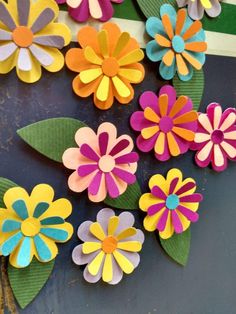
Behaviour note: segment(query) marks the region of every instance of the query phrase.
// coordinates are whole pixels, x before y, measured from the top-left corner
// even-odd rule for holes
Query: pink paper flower
[[[228,108],[222,114],[222,109],[220,105],[216,103],[211,103],[207,108],[207,114],[200,113],[198,119],[198,128],[195,137],[194,142],[190,148],[197,151],[195,158],[196,162],[199,167],[207,167],[211,163],[214,170],[217,171],[224,171],[227,167],[227,159],[230,159],[236,161],[236,110],[235,108]]]
[[[187,5],[188,7],[188,13],[191,18],[195,20],[200,20],[202,19],[204,15],[204,10],[207,14],[207,15],[213,18],[219,16],[221,12],[221,3],[220,5],[221,0],[177,0],[177,3],[179,7],[183,7]]]
[[[159,160],[164,161],[168,160],[171,156],[177,156],[188,151],[190,145],[194,138],[197,127],[197,112],[193,110],[193,105],[191,99],[186,96],[181,96],[176,100],[176,91],[172,86],[166,85],[160,89],[159,97],[150,91],[144,92],[140,98],[140,104],[143,110],[144,111],[138,111],[132,114],[130,122],[133,129],[141,132],[137,139],[137,147],[143,152],[150,152],[154,147],[155,157]]]
[[[138,154],[132,151],[134,145],[131,137],[127,135],[123,135],[117,138],[117,129],[113,124],[105,122],[99,126],[97,134],[89,127],[80,128],[75,135],[75,140],[79,148],[70,148],[65,151],[62,158],[64,166],[74,171],[69,178],[68,183],[70,190],[77,192],[81,192],[88,189],[88,196],[91,201],[96,202],[102,201],[107,197],[107,193],[111,198],[116,198],[123,194],[127,188],[128,185],[135,183],[136,179],[135,173],[137,169]]]
[[[63,3],[67,3],[68,7],[69,6],[68,10],[71,17],[77,21],[82,22],[83,22],[87,21],[90,16],[95,19],[98,19],[103,22],[108,21],[113,16],[114,10],[112,4],[113,3],[114,3],[118,4],[123,2],[125,0],[56,0],[59,4]]]

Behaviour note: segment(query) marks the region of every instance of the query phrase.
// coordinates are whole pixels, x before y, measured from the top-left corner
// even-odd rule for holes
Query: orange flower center
[[[25,26],[20,26],[16,28],[15,29],[12,34],[13,40],[18,47],[24,48],[28,47],[32,44],[33,40],[33,34],[31,30],[27,27]]]
[[[113,157],[109,155],[105,155],[101,157],[98,163],[99,168],[101,171],[106,173],[110,172],[114,169],[115,165],[115,161]]]
[[[106,59],[105,58],[102,64],[102,70],[104,74],[105,75],[109,77],[113,77],[117,75],[119,70],[119,65],[115,57],[110,57]]]
[[[116,238],[112,236],[109,236],[103,240],[102,245],[102,251],[103,249],[104,253],[109,254],[113,253],[116,250],[118,241],[117,240]]]
[[[24,236],[27,236],[32,237],[36,235],[40,232],[40,224],[39,220],[33,217],[29,217],[22,222],[21,226],[21,230]]]

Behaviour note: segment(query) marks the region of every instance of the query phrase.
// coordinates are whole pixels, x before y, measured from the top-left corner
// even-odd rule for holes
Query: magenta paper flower
[[[95,19],[98,19],[103,22],[108,21],[113,16],[114,10],[112,4],[113,3],[119,4],[123,2],[125,0],[56,0],[59,4],[63,3],[67,3],[70,16],[77,21],[82,22],[84,22],[88,20],[90,16]]]
[[[116,198],[125,192],[129,184],[135,183],[136,179],[135,173],[137,169],[137,162],[139,158],[137,153],[132,151],[134,146],[133,141],[129,135],[123,135],[117,138],[117,129],[113,124],[105,122],[100,125],[96,134],[90,127],[83,127],[78,130],[75,135],[75,140],[79,148],[70,148],[65,151],[62,158],[64,166],[74,171],[68,179],[69,188],[73,191],[77,192],[81,192],[88,189],[88,196],[91,201],[96,202],[102,201],[107,197],[107,193],[111,198]]]
[[[200,20],[202,19],[204,15],[204,10],[207,14],[207,15],[213,18],[219,16],[221,12],[221,3],[220,5],[221,0],[176,0],[179,7],[183,7],[187,5],[188,7],[188,13],[190,17],[194,20]]]
[[[196,132],[194,142],[190,148],[197,151],[195,158],[196,162],[199,167],[207,167],[211,163],[214,170],[217,171],[224,171],[227,167],[227,159],[230,159],[236,161],[236,110],[235,108],[228,108],[222,114],[222,109],[220,105],[216,103],[211,103],[207,108],[207,114],[200,113],[198,117],[198,128]]]
[[[176,100],[176,91],[172,86],[166,85],[160,89],[159,98],[155,93],[148,91],[143,93],[140,98],[140,105],[144,111],[137,111],[132,114],[130,122],[133,129],[141,132],[137,139],[137,147],[143,152],[148,152],[154,149],[155,153],[155,157],[159,160],[164,161],[168,160],[171,156],[177,156],[188,151],[191,143],[194,140],[195,132],[197,128],[197,112],[193,110],[193,105],[191,99],[186,96],[181,96]]]

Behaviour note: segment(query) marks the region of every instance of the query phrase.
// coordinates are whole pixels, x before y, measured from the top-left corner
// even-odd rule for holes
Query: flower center
[[[171,118],[167,116],[164,117],[163,116],[160,120],[159,125],[161,131],[165,133],[167,133],[172,130],[173,126],[173,122]]]
[[[33,35],[32,30],[25,26],[20,26],[16,28],[15,29],[12,34],[13,40],[18,47],[24,48],[28,47],[32,44],[33,40]]]
[[[185,47],[185,43],[182,37],[177,35],[175,35],[172,40],[172,47],[176,53],[182,53],[184,51]]]
[[[113,157],[109,155],[105,155],[101,157],[98,163],[98,165],[101,171],[106,173],[110,172],[114,169],[115,165],[115,161]]]
[[[27,236],[32,237],[36,235],[40,232],[40,224],[39,220],[33,217],[30,217],[28,218],[22,222],[21,226],[21,230],[24,236]]]
[[[214,144],[220,144],[224,139],[224,133],[220,130],[214,130],[211,135],[211,139]]]
[[[171,194],[167,197],[166,202],[166,207],[170,210],[174,210],[178,207],[179,203],[179,198],[178,196],[174,194]]]
[[[102,249],[104,252],[104,253],[108,254],[112,253],[116,250],[118,241],[117,240],[116,238],[112,236],[109,236],[103,240],[102,245]]]
[[[106,59],[105,58],[102,64],[102,70],[104,74],[105,75],[109,77],[113,77],[117,75],[119,70],[119,65],[115,57],[110,57]]]

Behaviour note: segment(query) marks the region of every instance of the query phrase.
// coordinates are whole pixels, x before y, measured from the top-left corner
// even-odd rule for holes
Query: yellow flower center
[[[103,240],[102,245],[102,249],[104,253],[109,254],[113,253],[116,250],[118,241],[117,240],[116,238],[112,236],[109,236]]]
[[[113,157],[109,155],[105,155],[101,157],[98,163],[99,168],[102,172],[107,173],[111,172],[114,169],[115,165],[115,161]]]
[[[21,226],[21,230],[24,236],[32,237],[36,235],[40,232],[40,225],[41,227],[39,220],[33,217],[30,217],[28,218],[22,222]]]
[[[106,59],[105,58],[102,64],[102,70],[104,74],[105,75],[109,77],[113,77],[117,75],[119,70],[119,65],[115,57],[110,57]]]
[[[32,30],[25,26],[20,26],[16,28],[15,29],[12,34],[12,36],[13,40],[18,47],[25,48],[29,47],[32,44],[33,40],[33,35]]]

